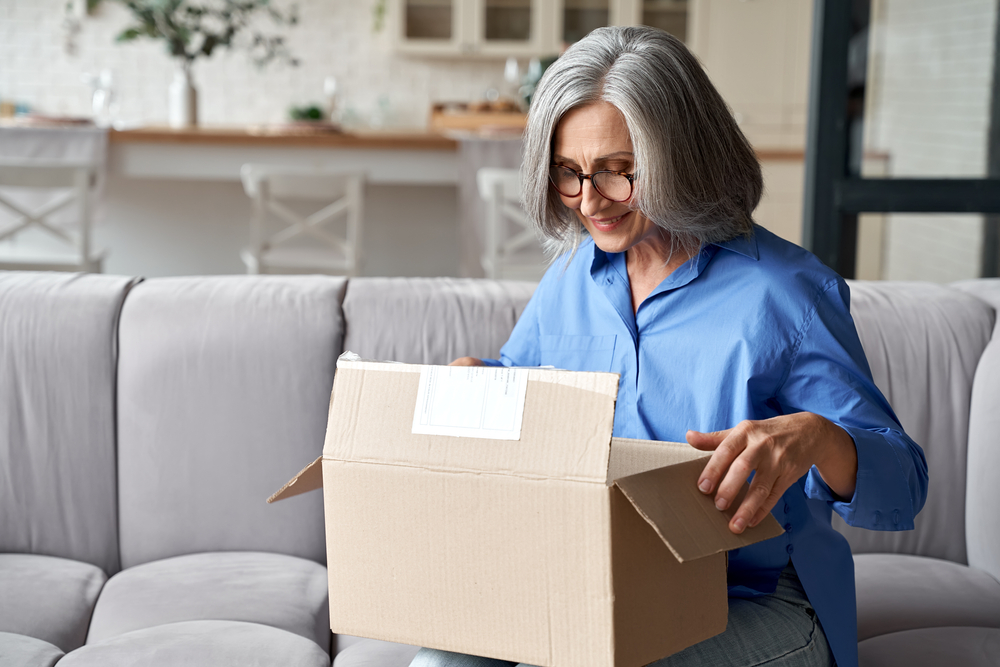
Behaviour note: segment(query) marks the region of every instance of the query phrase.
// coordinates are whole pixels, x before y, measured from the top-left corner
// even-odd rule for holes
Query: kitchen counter
[[[455,140],[438,134],[421,131],[404,132],[400,131],[331,132],[290,125],[265,125],[242,127],[202,127],[179,129],[164,127],[147,127],[125,130],[111,130],[109,140],[116,144],[146,143],[169,144],[274,146],[281,147],[298,146],[332,148],[407,149],[418,150],[456,150],[458,144]]]
[[[150,127],[127,130],[112,130],[109,134],[109,172],[129,178],[206,181],[239,181],[241,165],[248,163],[305,167],[331,171],[365,172],[369,183],[381,185],[456,185],[458,181],[458,141],[425,131],[403,132],[325,132],[289,125],[239,127],[201,127],[185,129]]]

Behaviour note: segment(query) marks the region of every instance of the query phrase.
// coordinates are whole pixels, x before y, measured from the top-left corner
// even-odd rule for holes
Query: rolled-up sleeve
[[[858,469],[855,492],[850,500],[838,498],[825,483],[815,467],[807,474],[805,490],[808,497],[827,502],[849,525],[876,530],[907,530],[913,528],[915,516],[923,506],[927,495],[928,475],[926,461],[921,449],[903,430],[887,401],[874,384],[849,308],[849,289],[841,279],[830,283],[817,297],[812,311],[798,333],[788,372],[775,398],[786,412],[808,411],[821,415],[842,428],[852,437],[857,451]]]

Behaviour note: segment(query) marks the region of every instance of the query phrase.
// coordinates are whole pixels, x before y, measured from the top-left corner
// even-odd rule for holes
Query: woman
[[[752,473],[750,490],[732,518],[729,529],[738,534],[771,512],[787,530],[783,536],[729,553],[729,624],[724,633],[654,664],[658,667],[685,665],[857,665],[857,647],[853,563],[847,542],[830,527],[831,512],[836,510],[849,524],[879,530],[909,530],[926,497],[927,467],[920,448],[908,438],[874,384],[849,311],[849,293],[844,281],[810,254],[755,225],[751,217],[761,195],[762,179],[756,156],[696,60],[676,38],[650,28],[604,28],[573,46],[546,72],[535,95],[526,132],[523,175],[526,211],[559,259],[550,267],[497,360],[459,359],[458,364],[553,365],[565,369],[611,371],[621,374],[614,428],[616,436],[688,443],[712,454],[697,484],[725,510]],[[422,649],[413,666],[491,666],[511,663]]]

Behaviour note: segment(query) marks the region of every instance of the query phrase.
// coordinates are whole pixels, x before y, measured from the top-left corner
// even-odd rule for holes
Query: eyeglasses
[[[616,202],[623,202],[631,199],[633,188],[634,174],[605,170],[587,174],[581,173],[562,165],[551,165],[549,177],[554,188],[562,195],[568,197],[575,197],[581,195],[584,179],[589,179],[597,192],[606,199]]]

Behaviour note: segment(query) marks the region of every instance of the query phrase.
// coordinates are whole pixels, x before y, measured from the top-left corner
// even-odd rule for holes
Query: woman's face
[[[552,162],[585,174],[606,170],[634,173],[633,147],[625,120],[619,111],[609,103],[601,101],[574,108],[565,114],[555,129]],[[655,246],[662,240],[660,228],[640,212],[630,208],[630,202],[615,202],[602,197],[587,178],[580,194],[573,198],[559,195],[562,202],[575,212],[600,249],[610,253],[624,252],[639,244],[652,241]]]

